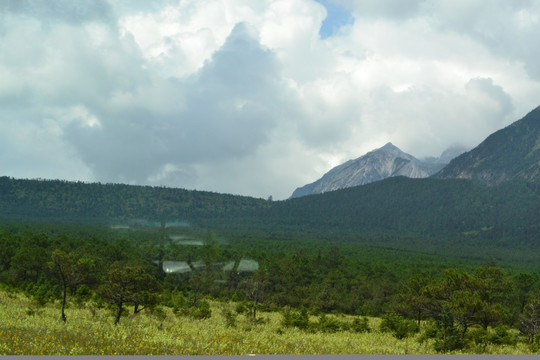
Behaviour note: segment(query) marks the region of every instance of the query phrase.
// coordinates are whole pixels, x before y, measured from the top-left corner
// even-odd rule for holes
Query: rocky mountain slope
[[[312,183],[296,189],[293,193],[291,197],[292,198],[321,193],[366,184],[387,178],[397,176],[405,176],[411,178],[425,178],[432,175],[444,167],[444,163],[435,163],[431,161],[421,161],[410,155],[402,151],[391,143],[389,143],[378,149],[372,151],[356,159],[348,161],[332,169],[320,179]]]
[[[514,179],[523,179],[527,181],[536,183],[540,182],[540,105],[521,119],[487,137],[482,143],[472,150],[461,155],[454,159],[444,168],[433,177],[441,179],[469,179],[485,185],[494,185]]]

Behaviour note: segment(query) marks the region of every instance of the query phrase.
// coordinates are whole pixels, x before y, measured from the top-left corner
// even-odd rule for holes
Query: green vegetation
[[[114,230],[92,226],[44,226],[45,232],[31,232],[40,225],[10,223],[2,227],[11,229],[0,232],[0,280],[3,286],[0,305],[6,317],[0,324],[0,348],[3,354],[198,354],[295,353],[531,353],[538,351],[540,343],[540,282],[537,273],[501,268],[493,262],[475,262],[345,244],[341,247],[311,241],[288,244],[273,250],[261,240],[259,252],[230,237],[226,241],[213,233],[180,226]],[[249,272],[234,271],[223,265],[247,257],[259,262],[258,270]],[[190,264],[190,270],[182,273],[165,273],[161,265],[168,259],[184,260]],[[201,236],[202,245],[180,245],[172,239],[181,236]]]
[[[58,319],[59,302],[37,305],[35,301],[21,294],[3,290],[0,294],[0,354],[7,355],[214,355],[283,354],[435,354],[434,339],[429,338],[432,324],[428,322],[423,323],[420,332],[399,340],[390,333],[381,331],[381,319],[342,315],[308,316],[312,328],[283,327],[284,314],[274,311],[260,311],[258,323],[252,324],[250,315],[236,313],[237,303],[209,301],[210,317],[196,318],[180,312],[175,313],[169,306],[157,307],[151,312],[127,315],[117,326],[111,320],[115,311],[91,301],[81,305],[69,301],[68,309],[70,316],[65,323]],[[467,348],[448,352],[455,353],[532,354],[535,347],[521,341],[515,331],[502,328],[490,329],[486,332],[479,331],[467,339]],[[354,324],[365,321],[370,330],[357,331]],[[236,318],[234,326],[228,326],[227,313]]]
[[[274,201],[222,194],[177,189],[109,184],[92,184],[38,180],[17,180],[0,176],[0,220],[31,223],[88,224],[131,227],[141,229],[175,224],[202,229],[211,229],[223,236],[245,239],[246,246],[266,240],[274,246],[282,246],[275,242],[306,241],[340,244],[359,244],[392,249],[485,261],[491,257],[501,263],[512,262],[536,267],[539,259],[537,235],[540,231],[540,189],[536,183],[514,181],[491,187],[483,187],[467,180],[408,179],[402,177],[392,178],[363,186],[285,201]]]

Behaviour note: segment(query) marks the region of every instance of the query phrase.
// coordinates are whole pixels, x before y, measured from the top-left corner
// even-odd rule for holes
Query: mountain
[[[320,179],[312,183],[296,189],[290,198],[293,198],[332,191],[370,183],[394,176],[405,176],[411,178],[425,178],[431,176],[442,168],[444,164],[429,162],[423,162],[408,154],[402,151],[391,143],[387,143],[386,145],[378,149],[372,151],[354,160],[350,160],[332,169],[328,172]]]
[[[430,163],[443,164],[448,164],[451,160],[471,149],[460,145],[454,145],[443,151],[439,157],[433,157],[421,158],[420,160],[424,162]]]
[[[540,183],[540,105],[521,119],[487,137],[482,143],[472,150],[461,155],[454,159],[433,177],[440,179],[469,179],[484,185],[494,185],[514,179],[523,179],[529,182]]]

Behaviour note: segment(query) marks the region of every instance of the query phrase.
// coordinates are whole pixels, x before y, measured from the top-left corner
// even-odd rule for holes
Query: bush
[[[529,345],[530,350],[533,352],[540,352],[540,333],[539,333],[534,336],[532,341]]]
[[[178,316],[188,316],[195,319],[203,319],[210,318],[212,314],[209,303],[203,300],[204,301],[198,301],[195,305],[191,306],[187,306],[187,304],[183,304],[179,306],[174,306],[173,313]]]
[[[347,329],[347,325],[334,318],[328,317],[323,313],[320,317],[318,322],[314,324],[311,324],[310,328],[314,331],[320,331],[326,333],[334,333],[343,330]]]
[[[483,329],[473,329],[468,333],[466,338],[474,343],[482,352],[485,351],[487,344],[504,345],[516,346],[518,340],[517,336],[509,332],[509,326],[501,325],[494,328],[492,332],[489,332]]]
[[[211,311],[209,303],[205,301],[199,301],[201,302],[197,302],[196,306],[192,307],[191,306],[190,316],[195,319],[206,319],[211,317]]]
[[[467,335],[467,339],[473,342],[478,347],[481,352],[484,352],[488,343],[488,332],[482,328],[478,329],[472,329]]]
[[[380,327],[380,332],[391,332],[393,336],[399,339],[403,339],[419,331],[418,325],[412,320],[408,320],[397,314],[393,313],[388,313],[383,316],[382,321]]]
[[[436,323],[432,322],[433,323],[427,323],[429,324],[424,330],[422,334],[419,339],[420,342],[424,342],[428,339],[432,339],[437,337],[439,330]]]
[[[446,352],[454,350],[458,350],[463,349],[464,345],[464,340],[458,328],[453,325],[454,321],[453,316],[451,312],[447,310],[443,310],[440,314],[437,323],[437,328],[436,339],[434,345],[434,349],[438,352]]]
[[[105,308],[105,303],[102,297],[98,295],[98,294],[94,292],[91,297],[91,304],[97,309],[101,309]]]
[[[517,343],[517,337],[507,331],[509,330],[508,326],[500,325],[495,328],[493,333],[488,335],[487,341],[493,344],[502,345],[510,345],[515,346]]]
[[[304,330],[308,329],[310,325],[308,313],[306,309],[304,308],[301,309],[300,312],[293,312],[286,307],[282,314],[283,317],[281,323],[282,327],[296,327]]]
[[[151,315],[155,317],[156,319],[160,321],[164,321],[167,317],[167,315],[164,309],[160,306],[155,306],[150,308],[149,308]]]
[[[225,310],[222,310],[222,314],[225,319],[225,324],[227,328],[231,328],[229,327],[235,328],[237,324],[237,314],[227,309],[223,309]]]
[[[173,309],[173,312],[177,313],[181,307],[185,306],[186,302],[186,300],[183,293],[179,291],[165,291],[162,296],[162,304]]]
[[[77,288],[74,299],[73,300],[77,306],[82,307],[83,307],[85,303],[89,301],[92,297],[92,290],[87,286],[83,284],[78,287]]]
[[[241,303],[238,303],[235,308],[236,313],[240,314],[244,314],[248,312],[249,310],[245,302]]]
[[[367,317],[363,317],[361,318],[355,318],[353,322],[350,327],[351,330],[357,333],[370,332],[371,330],[369,326],[368,318]]]
[[[435,341],[434,345],[434,349],[438,352],[446,352],[454,350],[459,350],[464,348],[464,342],[457,328],[449,328],[444,331],[441,331],[439,336]]]
[[[59,287],[46,282],[40,280],[36,283],[28,283],[25,287],[25,293],[29,296],[33,298],[38,304],[42,306],[59,298],[59,294],[61,294],[61,291]]]

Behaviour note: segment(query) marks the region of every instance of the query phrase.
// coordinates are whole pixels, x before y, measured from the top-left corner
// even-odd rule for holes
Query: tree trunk
[[[67,282],[64,274],[61,270],[60,272],[62,281],[63,289],[63,297],[61,311],[61,320],[65,323],[67,319],[65,313],[65,309],[67,297]]]
[[[461,340],[463,341],[465,337],[466,331],[467,333],[468,326],[467,324],[463,324],[463,329],[461,333]]]
[[[67,289],[65,285],[64,284],[63,291],[63,298],[61,310],[61,318],[64,323],[65,323],[67,319],[65,313],[65,308],[67,296]]]
[[[256,301],[258,300],[254,301],[253,308],[253,317],[252,321],[254,325],[256,321],[256,317],[257,307],[258,301]]]
[[[114,325],[117,325],[119,322],[122,314],[123,306],[123,300],[121,299],[118,303],[118,307],[117,314],[115,320]]]

